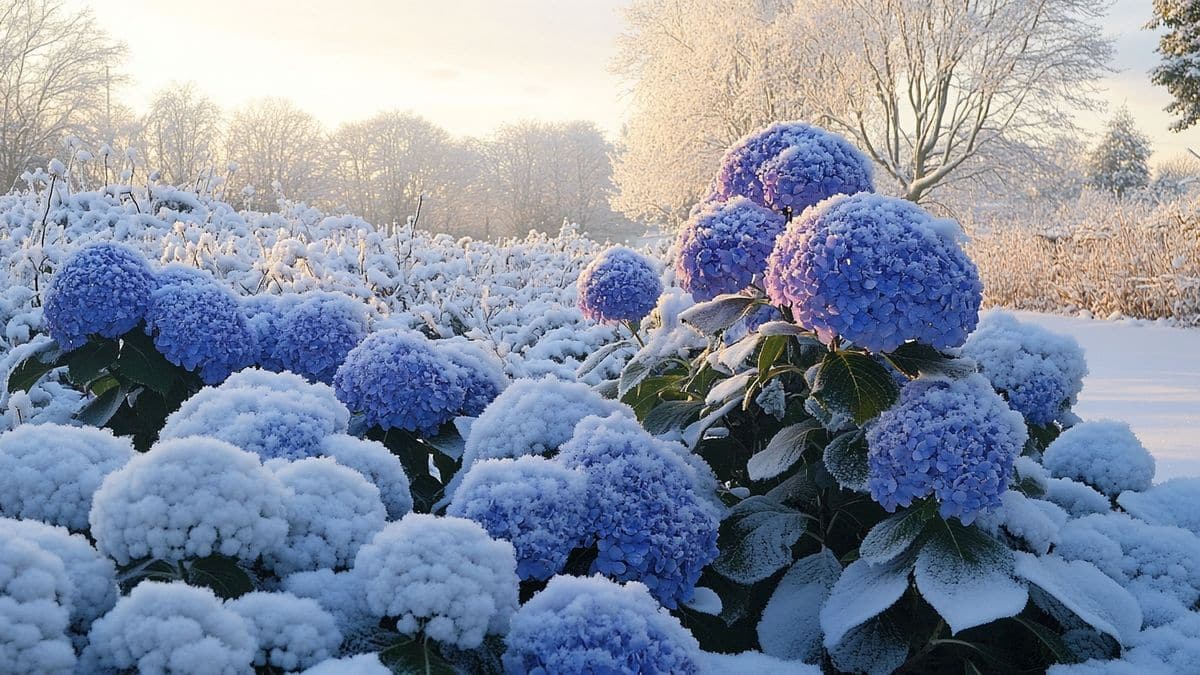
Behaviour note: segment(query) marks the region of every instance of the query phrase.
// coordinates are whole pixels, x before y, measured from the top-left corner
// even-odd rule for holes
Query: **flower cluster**
[[[508,385],[509,381],[498,358],[487,351],[479,344],[462,338],[434,341],[437,351],[446,359],[460,368],[461,379],[465,394],[461,414],[472,417],[478,416]]]
[[[983,315],[977,328],[963,345],[963,355],[976,361],[982,373],[990,380],[997,391],[1004,395],[1013,409],[1021,412],[1031,424],[1045,426],[1059,420],[1074,405],[1083,386],[1083,379],[1088,371],[1082,350],[1072,336],[1054,333],[1033,324],[1023,323],[1010,314],[992,310]]]
[[[251,636],[258,646],[253,662],[259,668],[269,666],[281,672],[294,672],[314,665],[328,659],[336,653],[342,638],[334,617],[313,600],[284,593],[252,592],[227,603],[226,607],[242,617]]]
[[[735,293],[752,284],[765,270],[767,259],[786,223],[783,216],[742,197],[738,197],[726,202],[716,202],[694,214],[685,224],[679,234],[676,267],[678,282],[698,301],[706,301],[724,293]]]
[[[177,267],[178,270],[189,270],[187,274],[170,274],[159,276],[160,286],[150,295],[151,305],[146,317],[146,333],[153,336],[156,348],[170,362],[191,371],[199,370],[200,377],[207,384],[218,384],[231,373],[253,364],[259,350],[236,297],[210,277],[198,273],[192,274],[190,268]]]
[[[655,307],[663,289],[662,283],[653,265],[647,258],[627,247],[615,246],[603,252],[584,268],[577,281],[579,308],[586,317],[599,322],[639,321],[648,315]]]
[[[579,423],[571,440],[562,446],[558,459],[567,467],[582,470],[588,477],[588,530],[599,552],[591,570],[618,580],[633,580],[645,584],[658,601],[671,609],[691,598],[702,569],[716,557],[720,512],[697,493],[698,475],[670,443],[653,438],[634,420],[616,414],[606,418],[588,417]]]
[[[782,211],[786,208],[797,213],[833,195],[873,191],[872,171],[869,159],[840,136],[807,124],[796,122],[774,124],[745,136],[726,151],[716,178],[714,199],[725,200],[740,196],[745,197],[760,205]]]
[[[641,583],[618,584],[599,576],[586,578],[560,576],[552,579],[546,587],[522,606],[513,617],[511,629],[506,638],[507,650],[503,658],[506,671],[513,674],[540,673],[695,673],[700,650],[695,638],[672,616],[658,605]]]
[[[308,292],[292,302],[284,301],[276,303],[276,309],[287,309],[269,323],[276,333],[269,354],[261,348],[261,359],[319,382],[331,382],[338,368],[344,361],[348,353],[366,337],[369,329],[366,305],[345,294],[330,292]]]
[[[1085,483],[1111,498],[1126,490],[1144,490],[1150,488],[1155,472],[1155,460],[1126,423],[1109,420],[1083,422],[1065,431],[1048,446],[1043,456],[1043,464],[1055,478],[1067,478]]]
[[[938,348],[958,347],[976,326],[983,290],[976,267],[933,217],[909,201],[863,193],[854,196],[836,196],[805,212],[782,233],[769,259],[765,280],[767,293],[774,303],[791,308],[797,324],[815,330],[826,342],[839,336],[873,352],[890,352],[911,339]]]
[[[67,635],[73,592],[72,583],[61,559],[29,540],[13,537],[2,537],[0,541],[0,660],[0,671],[7,673],[44,673],[48,675],[71,675],[75,670],[76,657]]]
[[[278,355],[278,345],[282,336],[280,320],[300,299],[301,295],[293,293],[278,295],[262,293],[240,298],[241,307],[247,319],[247,325],[254,337],[258,350],[257,365],[266,370],[277,372],[286,370]]]
[[[397,520],[412,511],[413,503],[409,479],[399,458],[379,442],[341,434],[328,436],[322,443],[321,454],[333,458],[338,464],[353,469],[361,474],[378,489],[389,520]]]
[[[944,518],[955,517],[969,525],[979,513],[998,507],[1012,477],[1014,463],[1026,441],[1027,433],[1021,415],[1011,410],[981,375],[956,380],[934,377],[922,377],[903,386],[898,403],[884,412],[867,429],[869,478],[868,486],[873,498],[889,512],[931,495],[939,502],[939,511]]]
[[[462,409],[466,395],[460,368],[436,352],[428,339],[416,332],[392,329],[371,334],[349,353],[334,379],[334,386],[338,396],[352,411],[362,413],[368,425],[387,429],[396,428],[431,436]]]
[[[44,306],[44,319],[48,332],[64,350],[72,350],[83,345],[91,334],[106,338],[116,338],[135,328],[149,310],[151,294],[159,284],[142,254],[124,245],[104,242],[83,246],[67,259],[51,280]]]

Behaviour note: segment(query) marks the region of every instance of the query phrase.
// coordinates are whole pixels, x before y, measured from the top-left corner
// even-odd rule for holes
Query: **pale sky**
[[[228,109],[265,94],[288,97],[331,127],[387,109],[411,109],[458,135],[485,135],[502,122],[526,118],[591,120],[614,136],[627,112],[620,81],[607,70],[621,26],[620,8],[629,0],[345,0],[301,3],[279,0],[75,0],[93,8],[103,26],[130,46],[127,68],[135,83],[123,97],[140,111],[152,91],[174,81],[193,81],[209,96]],[[1183,153],[1186,146],[1200,150],[1200,128],[1176,135],[1168,130],[1170,118],[1162,109],[1170,100],[1165,90],[1151,85],[1147,74],[1157,61],[1155,34],[1141,29],[1151,15],[1151,0],[1116,0],[1106,23],[1107,31],[1117,37],[1117,73],[1104,83],[1111,107],[1127,104],[1143,131],[1152,137],[1157,160]],[[1099,129],[1109,112],[1084,114],[1084,125]]]

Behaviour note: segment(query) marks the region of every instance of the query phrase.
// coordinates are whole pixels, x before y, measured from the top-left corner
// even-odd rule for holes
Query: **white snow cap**
[[[336,653],[342,638],[334,617],[313,600],[286,593],[253,592],[226,603],[226,607],[242,617],[258,646],[253,665],[260,667],[269,665],[277,669],[289,672],[312,666],[330,658]]]
[[[376,653],[369,653],[340,659],[327,660],[303,672],[303,675],[392,675],[391,669],[383,665]]]
[[[66,635],[71,607],[73,587],[61,559],[31,541],[7,536],[0,538],[0,673],[7,675],[23,675],[27,673],[54,675],[71,675],[75,666],[75,653]]]
[[[1042,462],[1055,478],[1068,478],[1088,484],[1109,497],[1115,497],[1124,490],[1145,490],[1151,486],[1155,471],[1155,460],[1126,423],[1109,420],[1083,422],[1065,431],[1047,447]]]
[[[91,531],[99,550],[123,565],[146,556],[172,561],[218,554],[253,562],[264,552],[279,547],[287,533],[284,486],[260,463],[258,456],[216,439],[190,437],[161,442],[106,478],[96,493],[90,517]]]
[[[398,632],[414,636],[421,628],[428,637],[466,649],[480,646],[486,634],[503,634],[518,603],[518,581],[514,551],[510,542],[492,540],[483,528],[472,521],[453,517],[440,518],[425,514],[409,514],[400,521],[387,526],[359,551],[354,570],[364,583],[368,609],[377,617],[396,618]]]
[[[106,475],[124,465],[135,453],[128,439],[114,437],[110,431],[93,428],[45,424],[41,425],[24,425],[0,435],[0,516],[39,520],[79,532],[87,529],[93,495]]]
[[[322,443],[321,454],[334,458],[337,463],[357,471],[377,487],[386,509],[389,520],[397,520],[412,511],[413,504],[409,479],[406,474],[400,459],[379,442],[341,434],[328,436]]]

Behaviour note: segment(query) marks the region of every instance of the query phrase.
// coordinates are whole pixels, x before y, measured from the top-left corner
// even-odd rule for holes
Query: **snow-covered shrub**
[[[89,634],[89,643],[80,658],[85,672],[123,672],[135,670],[145,675],[226,673],[251,674],[256,644],[244,620],[220,601],[209,589],[193,587],[180,582],[168,583],[148,581],[137,585],[129,595],[121,598],[113,609],[94,623]]]
[[[46,298],[44,314],[47,331],[66,351],[81,347],[91,335],[115,339],[131,330],[145,317],[150,305],[151,294],[158,284],[144,257],[138,252],[125,245],[108,242],[103,242],[82,247],[67,259],[52,279]]]
[[[46,424],[42,425],[23,425],[0,435],[0,516],[40,520],[78,532],[86,530],[93,497],[105,476],[124,465],[133,456],[133,448],[127,439],[115,437],[109,431],[92,428]]]
[[[331,382],[338,368],[344,361],[348,353],[366,337],[369,329],[367,310],[364,304],[343,293],[329,292],[310,292],[302,294],[293,302],[280,304],[276,307],[287,308],[270,325],[277,333],[271,346],[270,361],[279,364],[282,369],[300,374],[319,382]]]
[[[0,673],[7,675],[25,675],[31,673],[54,675],[69,675],[74,672],[76,657],[67,633],[74,592],[73,585],[60,558],[27,539],[9,536],[0,537]]]
[[[663,605],[672,608],[691,599],[702,569],[715,558],[720,514],[711,503],[696,492],[695,472],[669,443],[650,436],[636,421],[617,414],[606,418],[588,417],[579,423],[571,440],[562,446],[558,459],[567,467],[579,469],[588,476],[587,506],[590,532],[599,553],[590,570],[623,581],[631,580],[643,583]]]
[[[967,525],[980,513],[996,508],[1012,477],[1014,460],[1020,455],[1028,434],[1019,413],[1012,411],[981,376],[974,375],[962,380],[928,377],[913,381],[902,388],[899,403],[881,414],[876,422],[867,428],[869,475],[868,483],[872,497],[889,511],[930,496],[937,500],[942,518],[957,517]]]
[[[1057,334],[1033,324],[1023,323],[1010,314],[991,310],[983,315],[977,328],[968,338],[962,349],[963,355],[976,361],[981,371],[1008,402],[1032,424],[1046,426],[1060,420],[1063,414],[1074,405],[1083,386],[1083,378],[1088,372],[1083,353],[1075,339],[1068,335]]]
[[[284,503],[288,527],[287,536],[279,546],[264,553],[264,564],[281,576],[296,572],[322,568],[343,569],[350,567],[360,547],[384,527],[387,517],[378,488],[357,471],[340,465],[332,458],[314,457],[282,465],[275,471],[275,475],[286,489]]]
[[[474,462],[466,473],[447,509],[447,514],[472,520],[482,525],[492,537],[512,542],[516,553],[518,575],[523,579],[545,580],[562,570],[572,550],[586,541],[588,529],[587,479],[583,472],[569,469],[539,456],[525,456],[515,459],[497,459]]]
[[[727,202],[714,202],[693,215],[680,230],[677,245],[676,272],[679,285],[698,301],[710,300],[720,294],[738,292],[760,279],[776,240],[787,224],[784,217],[743,197],[736,197]]]
[[[146,333],[153,336],[156,348],[168,361],[190,371],[198,371],[205,384],[217,384],[234,372],[252,364],[257,356],[258,348],[235,296],[211,279],[184,279],[168,276],[150,296],[150,307],[146,315]]]
[[[304,671],[302,675],[392,675],[393,671],[389,668],[383,665],[377,653],[369,653],[338,659],[330,659],[322,662]]]
[[[778,239],[768,262],[765,278],[766,291],[775,304],[791,308],[797,324],[815,331],[826,343],[838,337],[873,352],[890,352],[911,339],[936,348],[959,347],[977,324],[982,288],[976,269],[947,231],[947,227],[913,203],[900,199],[864,193],[853,196],[832,197],[794,219]]]
[[[646,317],[654,308],[663,289],[662,283],[654,266],[647,258],[627,247],[617,246],[605,251],[594,259],[581,273],[578,279],[578,304],[585,317],[600,322],[639,321]]]
[[[269,666],[287,672],[291,672],[318,664],[336,654],[342,638],[334,617],[313,600],[283,593],[253,592],[227,603],[226,607],[242,617],[251,636],[257,645],[253,663],[259,667]]]
[[[659,606],[641,583],[618,584],[599,576],[584,578],[557,576],[545,588],[522,606],[512,618],[512,626],[506,638],[505,668],[508,673],[634,673],[696,673],[700,647],[693,636],[676,619]]]
[[[334,386],[338,396],[352,412],[363,413],[368,425],[388,429],[395,428],[427,435],[435,434],[440,427],[454,417],[462,407],[466,394],[459,367],[437,353],[428,339],[416,332],[399,330],[385,330],[371,334],[350,352],[334,378]]]
[[[339,434],[326,437],[322,444],[321,454],[334,458],[337,463],[357,471],[378,488],[389,520],[397,520],[412,511],[413,505],[409,480],[399,459],[379,442]]]
[[[218,386],[205,388],[184,402],[180,408],[169,416],[159,435],[163,440],[193,436],[207,436],[225,441],[241,449],[258,454],[264,461],[276,458],[297,459],[319,455],[325,438],[347,431],[350,414],[329,386],[322,383],[310,383],[299,375],[247,369],[234,374]]]
[[[374,616],[395,619],[398,632],[411,635],[421,632],[433,640],[466,649],[480,646],[486,634],[503,634],[518,603],[518,582],[513,546],[507,542],[493,540],[480,525],[466,519],[410,513],[398,522],[390,524],[359,550],[353,571],[364,583],[368,608]]]
[[[1188,530],[1200,537],[1200,478],[1176,478],[1153,486],[1144,491],[1127,491],[1120,494],[1117,499],[1118,504],[1127,512],[1139,519],[1153,524],[1177,526]]]
[[[435,349],[446,359],[458,366],[465,395],[461,413],[466,416],[477,417],[509,384],[509,379],[504,373],[502,365],[494,355],[488,352],[481,344],[460,338],[433,342]]]
[[[101,555],[81,534],[73,534],[63,528],[32,520],[19,520],[0,518],[0,539],[29,541],[61,560],[66,574],[72,585],[70,612],[70,637],[77,643],[81,642],[94,620],[112,608],[117,599],[116,571],[112,561]]]
[[[287,533],[284,486],[260,462],[257,456],[216,439],[192,437],[162,441],[148,452],[135,457],[122,468],[108,475],[96,492],[90,516],[91,532],[99,550],[123,565],[147,557],[173,561],[218,554],[252,562],[265,552],[279,547]]]
[[[1083,422],[1065,431],[1046,448],[1043,458],[1044,464],[1055,478],[1067,478],[1088,484],[1112,499],[1125,490],[1144,490],[1150,487],[1155,471],[1155,461],[1126,423],[1109,420]]]

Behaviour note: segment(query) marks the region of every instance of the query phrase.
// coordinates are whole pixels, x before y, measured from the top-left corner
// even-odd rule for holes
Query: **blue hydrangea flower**
[[[1021,415],[1010,409],[981,375],[957,380],[935,377],[923,377],[904,385],[897,403],[878,417],[866,430],[868,445],[868,487],[873,498],[890,512],[931,495],[937,500],[942,518],[956,517],[969,525],[979,513],[996,508],[1012,477],[1014,461],[1019,456],[1027,438],[1027,432]]]
[[[506,540],[513,544],[517,558],[517,575],[523,579],[545,580],[562,570],[572,550],[583,544],[587,537],[587,478],[582,472],[569,469],[544,457],[530,455],[515,459],[492,459],[472,464],[447,509],[447,514],[473,520],[483,526],[493,538]]]
[[[851,194],[862,191],[873,191],[870,161],[843,138],[814,126],[797,122],[785,122],[774,124],[746,136],[729,148],[723,158],[717,175],[714,197],[727,200],[737,196],[743,196],[762,206],[779,210],[788,207],[795,213],[836,194]]]
[[[1006,397],[1011,407],[1021,413],[1032,424],[1045,426],[1059,420],[1076,402],[1088,370],[1082,349],[1073,337],[1052,332],[1033,324],[1023,323],[1010,314],[992,310],[984,315],[978,327],[968,338],[962,349],[963,355],[976,361],[982,372],[999,392]]]
[[[498,358],[488,352],[480,345],[464,339],[440,340],[434,343],[439,353],[460,368],[465,395],[461,415],[476,417],[503,391],[507,388],[509,381]]]
[[[425,337],[413,331],[394,329],[372,333],[350,352],[334,377],[334,387],[338,397],[350,410],[364,415],[368,426],[378,426],[384,429],[397,428],[429,436],[454,417],[462,407],[466,394],[462,382],[461,369],[436,353]]]
[[[278,304],[277,309],[283,310],[273,323],[277,333],[271,360],[280,363],[282,369],[302,375],[316,381],[329,383],[349,352],[365,338],[369,329],[366,305],[343,293],[315,291],[302,294],[294,301]]]
[[[585,578],[561,576],[552,579],[546,587],[518,609],[512,618],[503,661],[506,672],[516,675],[560,673],[671,673],[687,675],[698,672],[699,645],[693,636],[669,613],[657,605],[640,583],[632,582],[621,585],[600,577]]]
[[[662,283],[652,264],[643,256],[625,246],[616,246],[605,251],[584,268],[578,280],[578,304],[584,316],[596,321],[639,321],[653,310],[662,291]]]
[[[65,350],[70,351],[83,345],[90,334],[106,338],[116,338],[132,330],[145,316],[150,304],[150,297],[158,283],[142,254],[124,245],[106,242],[85,246],[67,258],[50,282],[44,307],[44,320],[49,334]]]
[[[283,295],[263,294],[243,297],[240,301],[250,329],[254,335],[259,349],[259,354],[256,362],[261,368],[274,372],[281,372],[285,370],[282,360],[277,355],[277,346],[281,336],[280,320],[300,299],[300,294],[291,293]]]
[[[851,196],[836,196],[807,211],[789,224],[769,258],[765,281],[767,294],[776,305],[791,307],[796,324],[815,330],[825,342],[839,336],[873,352],[889,352],[911,339],[940,349],[960,346],[976,325],[983,292],[978,270],[939,221],[909,201],[866,193]]]
[[[727,202],[713,204],[688,220],[679,234],[676,268],[680,285],[699,302],[710,300],[720,294],[738,292],[753,283],[764,271],[767,259],[786,223],[783,216],[742,197],[736,197]]]
[[[252,365],[258,352],[257,345],[235,296],[212,279],[190,278],[162,284],[151,296],[151,307],[146,316],[146,334],[153,336],[156,348],[170,362],[191,371],[199,370],[200,377],[207,384],[218,384],[233,372]]]
[[[573,438],[561,447],[557,459],[568,467],[584,470],[589,479],[587,504],[598,555],[590,570],[617,580],[643,582],[663,605],[673,608],[691,598],[702,569],[717,556],[716,544],[720,517],[713,505],[697,495],[695,470],[666,442],[651,437],[636,421],[617,414],[605,418],[587,417],[577,425]]]

